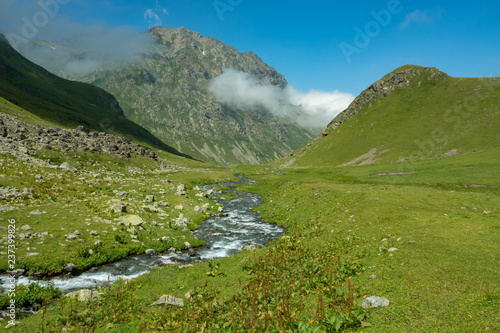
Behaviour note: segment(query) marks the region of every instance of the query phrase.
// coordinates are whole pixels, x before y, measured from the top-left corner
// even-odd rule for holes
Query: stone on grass
[[[60,169],[70,172],[76,172],[77,170],[77,169],[67,162],[63,162],[59,167]]]
[[[125,204],[121,202],[119,203],[115,203],[110,206],[110,210],[114,211],[115,213],[119,213],[126,212],[127,208],[126,204]]]
[[[123,222],[125,226],[129,227],[130,226],[139,226],[143,224],[144,222],[144,221],[140,216],[136,215],[127,215],[122,217],[121,216],[121,221]]]
[[[385,298],[376,296],[371,296],[364,299],[361,304],[362,308],[366,309],[373,308],[387,307],[388,306],[390,302]]]
[[[165,201],[160,201],[159,203],[158,201],[158,206],[161,207],[168,207],[169,204]]]
[[[185,306],[184,305],[184,301],[183,299],[174,297],[170,295],[163,295],[156,301],[151,304],[150,305],[150,306],[159,305],[171,305],[181,307]]]
[[[69,240],[74,240],[78,238],[78,235],[74,233],[71,233],[64,236]]]
[[[23,225],[25,226],[21,227],[21,230],[26,230],[24,231],[31,230],[31,227],[28,225]]]
[[[157,252],[153,249],[147,249],[145,252],[145,254],[150,255],[156,255]]]
[[[42,213],[41,211],[37,209],[37,210],[32,211],[31,210],[30,215],[41,215]]]
[[[86,302],[94,299],[97,298],[102,295],[102,293],[92,290],[86,289],[82,289],[77,291],[71,292],[65,295],[65,297],[71,298],[75,298],[79,301],[82,302]]]
[[[180,205],[175,206],[175,209],[179,210],[183,210],[184,208],[182,204],[178,204]]]
[[[388,252],[393,252],[398,251],[398,249],[393,247],[394,248],[390,248],[389,247]]]
[[[102,246],[102,242],[99,240],[95,242],[94,245],[95,246],[97,247]]]
[[[156,199],[154,195],[147,195],[145,200],[148,202],[154,202]]]
[[[63,269],[64,272],[69,273],[73,275],[77,273],[78,271],[78,270],[77,266],[73,263],[68,263]]]

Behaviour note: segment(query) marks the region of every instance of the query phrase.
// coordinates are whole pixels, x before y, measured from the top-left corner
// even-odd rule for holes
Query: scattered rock
[[[389,247],[388,252],[393,252],[398,251],[398,249],[393,247],[394,248],[390,248]]]
[[[38,210],[31,211],[30,214],[31,215],[41,215],[43,214],[40,210],[36,209]]]
[[[63,268],[63,272],[69,273],[73,275],[77,274],[78,273],[78,269],[76,265],[73,263],[69,263]]]
[[[190,243],[189,242],[185,242],[184,244],[186,248],[187,249],[191,249],[192,247]]]
[[[63,162],[59,167],[60,169],[70,172],[77,172],[77,169],[67,162]]]
[[[26,253],[26,257],[37,256],[40,254],[38,253]]]
[[[167,207],[170,205],[165,201],[160,201],[159,203],[158,201],[158,206],[161,207]]]
[[[150,255],[155,255],[158,253],[153,249],[147,249],[145,252],[145,254]]]
[[[182,204],[178,204],[180,205],[175,206],[175,209],[180,210],[184,210],[184,208]]]
[[[176,298],[170,295],[163,295],[156,301],[151,304],[150,305],[150,306],[159,305],[171,305],[181,307],[185,306],[184,305],[184,300],[179,298]]]
[[[64,236],[69,240],[74,240],[78,238],[78,235],[74,234],[75,233],[71,233]]]
[[[95,242],[94,245],[94,246],[98,247],[102,246],[102,242],[99,240]]]
[[[125,213],[127,211],[127,207],[125,203],[121,202],[117,203],[113,203],[110,207],[110,210],[114,211],[116,213]]]
[[[79,301],[81,302],[85,302],[96,299],[97,298],[103,294],[94,290],[84,289],[82,289],[77,291],[71,292],[65,295],[65,297],[71,298],[75,298]]]
[[[154,202],[156,199],[154,195],[147,195],[145,200],[148,202]]]
[[[99,236],[99,233],[97,231],[93,230],[91,232],[90,230],[90,235],[95,236]]]
[[[371,296],[366,298],[362,301],[361,306],[365,309],[374,308],[387,307],[390,303],[386,298],[374,296]]]
[[[218,212],[221,213],[224,211],[223,207],[221,206],[218,207]]]
[[[26,230],[31,230],[31,227],[28,225],[24,225],[22,228],[21,226],[21,230],[28,231]]]
[[[127,227],[132,226],[139,226],[143,224],[144,222],[144,221],[140,216],[136,215],[129,215],[121,217],[121,220]]]

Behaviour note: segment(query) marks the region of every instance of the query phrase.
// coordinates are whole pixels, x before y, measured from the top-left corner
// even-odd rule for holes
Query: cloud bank
[[[347,108],[354,98],[352,94],[336,91],[328,92],[313,90],[307,93],[302,93],[289,86],[283,89],[271,84],[267,81],[254,78],[247,73],[230,69],[226,69],[223,74],[210,80],[208,90],[219,102],[243,110],[248,110],[263,107],[277,117],[289,117],[298,124],[304,126],[324,128],[334,117]]]
[[[71,21],[60,12],[66,2],[53,0],[47,1],[5,0],[0,3],[0,27],[13,47],[25,57],[43,67],[55,72],[69,74],[85,75],[100,69],[120,66],[133,60],[140,54],[149,52],[154,42],[153,37],[146,33],[141,33],[130,27],[123,27],[109,28],[102,25],[85,26]],[[47,42],[39,42],[43,39]]]

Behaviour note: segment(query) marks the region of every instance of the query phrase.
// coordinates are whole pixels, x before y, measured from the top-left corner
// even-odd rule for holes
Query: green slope
[[[179,154],[175,149],[170,147],[162,142],[144,128],[125,118],[117,100],[110,94],[99,88],[88,84],[70,81],[56,76],[26,59],[14,50],[8,43],[4,36],[0,34],[0,97],[57,126],[73,128],[82,125],[92,130],[122,135],[134,140],[172,153]]]
[[[372,85],[353,101],[350,107],[332,121],[326,130],[313,143],[280,162],[295,167],[313,166],[381,164],[406,161],[413,161],[476,152],[495,151],[500,145],[500,78],[454,78],[433,68],[428,68],[407,65],[397,69]]]

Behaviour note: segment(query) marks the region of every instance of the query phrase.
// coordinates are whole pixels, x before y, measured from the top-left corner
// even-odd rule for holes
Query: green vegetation
[[[43,118],[42,124],[67,128],[74,128],[81,125],[91,130],[117,134],[124,136],[139,143],[158,148],[172,153],[179,154],[176,150],[168,146],[158,139],[145,129],[124,117],[123,112],[115,98],[110,94],[101,89],[89,84],[71,81],[60,78],[50,73],[41,67],[27,60],[14,50],[2,37],[0,41],[0,98],[2,98],[0,107],[9,109],[11,114],[16,111],[12,104],[33,114],[32,119],[37,118],[36,124]]]
[[[445,154],[450,155],[486,151],[500,147],[500,137],[497,130],[500,126],[498,97],[500,92],[500,78],[454,78],[438,71],[416,66],[403,66],[388,76],[410,70],[419,71],[417,76],[406,78],[408,85],[397,87],[386,97],[368,90],[369,99],[362,94],[358,99],[365,101],[366,105],[358,108],[356,116],[349,118],[337,127],[334,121],[323,133],[327,136],[320,139],[310,146],[305,148],[303,153],[297,151],[295,156],[282,161],[297,167],[309,167],[341,165],[351,162],[352,165],[376,163],[383,164],[401,161],[412,161],[439,157]],[[390,83],[384,82],[381,89],[391,87]]]
[[[207,216],[194,210],[193,206],[208,203],[214,213],[218,206],[196,195],[195,186],[229,179],[237,172],[259,181],[239,189],[262,194],[265,203],[256,208],[266,220],[284,226],[288,233],[263,247],[211,262],[157,268],[139,278],[98,289],[100,296],[85,302],[64,297],[9,330],[13,332],[258,332],[475,332],[500,330],[500,281],[498,277],[500,238],[500,187],[498,171],[500,161],[495,104],[473,79],[452,79],[432,70],[432,76],[424,73],[411,79],[408,87],[400,87],[337,127],[328,128],[329,135],[315,142],[294,157],[263,166],[247,165],[225,170],[162,152],[159,157],[172,166],[161,171],[153,160],[144,158],[123,159],[105,154],[77,153],[65,154],[42,149],[36,152],[36,157],[60,162],[67,161],[79,168],[76,174],[21,163],[8,156],[1,156],[0,186],[31,189],[32,196],[0,203],[13,205],[17,210],[0,212],[1,226],[14,217],[20,227],[28,223],[34,232],[49,230],[54,236],[41,245],[30,240],[19,241],[19,266],[34,270],[57,270],[70,260],[84,268],[151,248],[162,250],[167,246],[183,247],[184,240],[198,244],[188,230],[180,230],[167,223],[181,215],[174,205],[184,205],[183,215],[192,219],[191,230]],[[459,104],[468,100],[479,100],[480,109],[457,129],[455,121],[441,122],[444,113],[433,114],[440,99],[452,104],[452,97]],[[108,200],[118,199],[128,202],[127,213],[140,214],[146,222],[135,234],[137,242],[115,220],[125,215],[108,210]],[[57,290],[23,286],[23,304],[44,303],[57,296]],[[372,164],[337,167],[383,144],[390,150],[381,155],[378,149]],[[361,302],[368,296],[382,296],[390,301],[389,307],[363,310]],[[144,199],[150,194],[171,204],[162,213],[151,211]],[[150,306],[164,294],[184,299],[184,306]],[[76,229],[83,233],[79,240],[65,241],[63,235]],[[176,186],[182,182],[188,187],[186,196],[175,196]],[[385,138],[381,129],[366,130],[370,124],[382,127],[385,121],[388,129]],[[414,151],[415,140],[421,140],[429,150]],[[97,248],[91,230],[97,231],[103,244]],[[429,137],[433,129],[442,128],[441,134]],[[39,256],[27,257],[28,250],[39,252]],[[38,215],[30,214],[33,209],[48,213]],[[463,89],[461,103],[455,89]],[[118,192],[127,192],[126,201],[119,197]],[[488,79],[495,91],[496,79]],[[226,191],[228,187],[218,186],[215,190]],[[375,124],[373,117],[385,116]],[[414,70],[415,66],[406,66],[402,70]],[[439,99],[434,95],[435,91],[444,94]],[[3,294],[0,304],[7,302]]]

